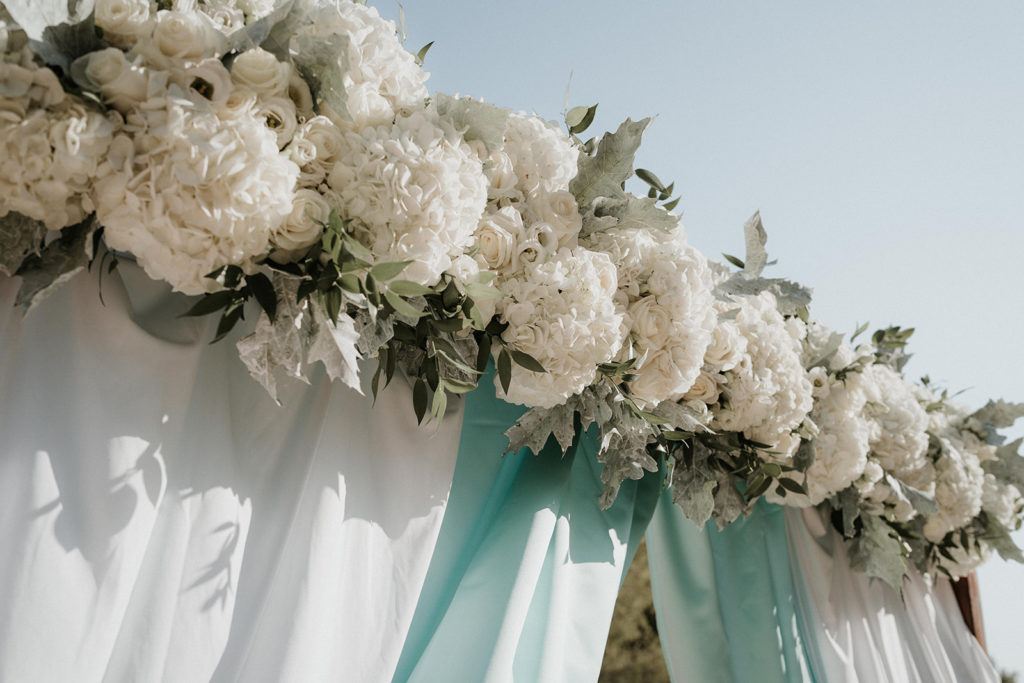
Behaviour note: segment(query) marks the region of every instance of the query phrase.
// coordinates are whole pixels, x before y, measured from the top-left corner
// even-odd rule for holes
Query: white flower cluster
[[[716,321],[711,275],[704,256],[688,245],[682,228],[667,232],[631,228],[612,228],[593,235],[584,242],[587,248],[607,254],[618,269],[617,305],[624,314],[624,325],[632,341],[631,355],[643,358],[630,385],[632,396],[650,404],[687,398],[698,398],[713,404],[717,398],[717,389],[712,380],[710,387],[698,386],[698,392],[688,394],[700,376]]]
[[[527,264],[521,277],[505,280],[504,289],[507,297],[501,319],[509,325],[502,335],[503,341],[514,349],[527,353],[540,362],[546,373],[533,372],[514,364],[509,391],[506,397],[496,377],[497,393],[510,402],[539,407],[552,407],[561,404],[594,382],[598,364],[614,357],[621,346],[622,313],[617,312],[613,299],[617,285],[616,268],[607,255],[576,248],[560,250],[544,263]]]
[[[486,203],[486,182],[479,160],[454,131],[444,128],[423,110],[399,117],[393,123],[343,131],[336,161],[326,180],[341,217],[350,218],[357,237],[383,260],[414,262],[402,273],[404,278],[426,285],[433,285],[469,245]]]
[[[972,448],[971,439],[964,440],[951,433],[938,438],[941,447],[935,462],[935,499],[938,506],[937,513],[927,516],[924,528],[925,538],[934,543],[940,543],[948,533],[966,525],[981,511],[984,493],[985,474],[981,466],[977,451]]]
[[[544,262],[561,248],[576,248],[582,221],[575,198],[568,190],[570,181],[576,175],[578,151],[557,127],[535,116],[514,112],[508,118],[502,147],[489,154],[478,147],[480,155],[484,160],[488,182],[486,211],[479,222],[473,241],[480,267],[494,272],[501,278],[521,275],[527,264]]]
[[[343,1],[326,3],[316,8],[292,37],[293,50],[302,51],[309,40],[321,41],[338,36],[344,37],[344,49],[335,57],[343,70],[342,84],[345,91],[345,113],[335,112],[340,118],[348,120],[355,127],[388,125],[400,114],[423,108],[428,92],[425,85],[428,76],[398,39],[394,22],[382,19],[376,9],[359,3]]]
[[[755,296],[739,297],[736,304],[716,303],[722,311],[737,311],[732,319],[719,320],[718,327],[727,329],[716,332],[704,365],[716,378],[721,394],[712,427],[717,431],[737,432],[756,442],[769,446],[773,452],[769,459],[787,461],[795,451],[801,439],[792,432],[802,424],[812,407],[812,387],[801,360],[801,342],[805,326],[797,319],[784,320],[778,309],[775,297],[768,291]]]
[[[35,63],[30,52],[24,46],[24,34],[0,20],[0,170],[0,217],[16,212],[44,223],[48,229],[55,230],[80,222],[93,212],[92,181],[111,143],[114,125],[100,113],[89,107],[81,99],[66,94],[54,72]]]

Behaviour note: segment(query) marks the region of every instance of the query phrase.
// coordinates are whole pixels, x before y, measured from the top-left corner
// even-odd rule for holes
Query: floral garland
[[[98,0],[86,2],[8,0],[0,9],[0,273],[22,277],[17,303],[27,311],[82,269],[112,270],[129,253],[150,276],[198,298],[190,315],[220,314],[216,339],[226,336],[248,311],[259,310],[253,330],[236,343],[241,360],[273,397],[280,376],[307,377],[319,361],[330,377],[359,390],[358,359],[375,357],[374,394],[401,368],[413,379],[413,406],[419,419],[441,419],[451,396],[471,392],[493,359],[498,396],[530,408],[508,432],[511,449],[543,450],[552,435],[564,451],[590,424],[599,427],[604,507],[612,504],[621,483],[668,464],[676,502],[696,524],[733,522],[762,497],[787,506],[822,506],[847,539],[854,564],[898,587],[908,567],[962,577],[993,552],[1024,561],[1010,538],[1024,511],[1024,457],[998,433],[1024,414],[1024,405],[995,402],[970,413],[926,381],[911,384],[902,375],[909,330],[886,328],[858,346],[809,317],[810,290],[786,280],[764,277],[766,235],[758,214],[745,224],[746,258],[711,263],[688,243],[674,210],[673,188],[633,163],[649,120],[629,121],[598,139],[580,139],[595,118],[596,106],[569,109],[565,127],[468,98],[428,94],[422,59],[405,50],[393,24],[359,2],[315,0]],[[633,173],[650,188],[644,197],[624,190]]]

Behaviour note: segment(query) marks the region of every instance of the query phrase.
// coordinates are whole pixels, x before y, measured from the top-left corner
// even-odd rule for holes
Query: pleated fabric
[[[582,435],[564,456],[552,438],[539,456],[525,450],[498,457],[508,442],[503,433],[524,410],[496,399],[490,373],[468,400],[452,494],[421,598],[394,680],[427,683],[437,681],[596,681],[618,590],[653,513],[662,483],[661,472],[624,484],[612,508],[601,511],[597,503],[601,488],[596,429]]]
[[[819,670],[823,680],[844,682],[865,681],[894,681],[914,683],[998,682],[1000,677],[963,620],[948,580],[941,578],[933,581],[913,571],[903,583],[903,596],[888,585],[851,569],[843,540],[817,510],[790,509],[784,512],[794,572],[799,588],[799,603],[808,638],[816,643]]]
[[[672,502],[671,488],[662,495],[646,538],[658,632],[672,682],[749,683],[769,683],[818,680],[813,673],[813,652],[809,651],[800,618],[789,558],[782,508],[759,501],[751,515],[719,531],[712,521],[700,530]]]
[[[439,532],[453,476],[461,426],[461,406],[438,428],[416,426],[409,387],[397,379],[372,408],[370,399],[318,375],[310,386],[294,381],[282,384],[279,407],[246,373],[230,339],[208,346],[213,320],[175,317],[193,302],[148,279],[135,265],[126,262],[104,279],[100,303],[93,273],[80,275],[25,317],[12,307],[17,280],[0,278],[0,680],[10,683],[160,681],[389,681],[395,669]]]

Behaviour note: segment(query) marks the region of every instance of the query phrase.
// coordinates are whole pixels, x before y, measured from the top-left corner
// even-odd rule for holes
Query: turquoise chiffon
[[[526,450],[501,456],[508,442],[503,433],[525,410],[495,398],[492,371],[481,380],[479,389],[468,396],[457,463],[446,513],[426,580],[394,678],[398,681],[596,681],[618,589],[655,509],[662,483],[662,472],[625,484],[611,509],[600,511],[597,502],[601,489],[596,429],[582,434],[564,456],[552,438],[538,457]]]
[[[670,674],[673,683],[777,683],[814,680],[816,655],[797,602],[782,507],[760,501],[749,516],[719,531],[712,521],[699,530],[672,502],[669,489],[662,495],[647,535],[648,553],[658,629]]]

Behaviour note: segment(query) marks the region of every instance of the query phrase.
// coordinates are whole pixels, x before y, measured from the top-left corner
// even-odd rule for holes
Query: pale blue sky
[[[816,289],[813,312],[836,329],[852,330],[859,321],[917,327],[909,373],[926,374],[954,389],[968,388],[962,399],[978,406],[989,396],[1024,402],[1024,270],[1020,266],[1024,239],[1024,3],[1006,0],[977,3],[916,0],[912,2],[731,1],[503,3],[464,0],[430,3],[409,0],[405,8],[411,51],[435,39],[426,61],[432,91],[459,92],[561,121],[566,86],[573,71],[570,105],[600,103],[594,132],[614,128],[623,118],[656,115],[638,162],[677,186],[690,241],[710,256],[742,252],[741,225],[758,208],[769,232],[769,253],[780,262],[770,273],[795,279]],[[990,649],[999,665],[1024,673],[1023,567],[995,560],[983,569],[980,576]],[[385,16],[397,18],[397,4],[375,3]]]

